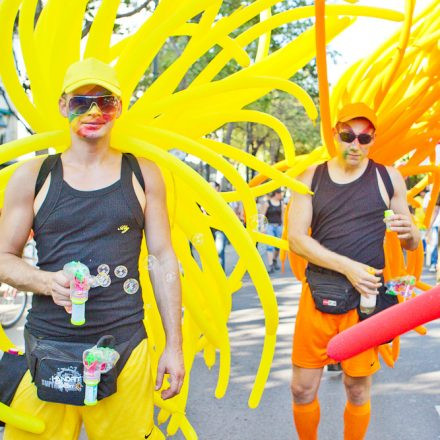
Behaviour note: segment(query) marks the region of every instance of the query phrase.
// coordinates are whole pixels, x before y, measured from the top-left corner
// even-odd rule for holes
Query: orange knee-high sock
[[[346,403],[344,414],[344,440],[363,440],[366,434],[368,428],[370,417],[371,408],[370,401],[368,401],[364,404],[359,406],[353,404],[348,401]]]
[[[308,404],[299,404],[293,403],[293,415],[296,428],[298,435],[300,440],[317,440],[318,427],[320,419],[320,408],[318,399],[315,399],[314,401]]]

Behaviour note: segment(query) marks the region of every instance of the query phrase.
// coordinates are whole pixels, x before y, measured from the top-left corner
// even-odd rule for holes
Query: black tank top
[[[271,223],[281,225],[282,221],[281,218],[281,214],[282,210],[281,207],[281,203],[277,206],[272,204],[269,198],[268,202],[269,206],[266,212],[266,217],[268,221],[268,223]]]
[[[128,340],[133,330],[141,324],[144,316],[138,266],[141,242],[143,234],[144,216],[132,185],[132,169],[127,155],[123,155],[122,159],[120,180],[107,187],[92,191],[79,191],[68,185],[63,179],[62,162],[60,156],[55,160],[51,173],[51,180],[48,192],[42,205],[34,219],[33,227],[35,240],[39,258],[39,266],[42,270],[55,271],[62,270],[64,265],[71,261],[80,261],[89,267],[91,275],[97,275],[97,267],[104,264],[108,266],[111,283],[108,287],[96,287],[89,290],[89,298],[85,306],[86,323],[81,326],[75,326],[70,323],[70,317],[62,307],[55,304],[52,297],[37,294],[33,296],[32,307],[29,312],[26,326],[30,333],[38,337],[86,342],[89,340],[96,341],[96,336],[111,333],[119,340]],[[140,285],[136,293],[128,294],[123,284],[130,279],[135,280]],[[119,266],[119,277],[115,275],[115,270]]]
[[[329,175],[327,163],[321,164],[316,168],[311,187],[315,194],[312,198],[313,212],[311,228],[313,238],[326,248],[330,250],[359,262],[378,268],[384,268],[384,259],[383,244],[385,232],[384,215],[384,210],[388,209],[380,193],[376,170],[378,169],[390,198],[394,195],[391,181],[385,167],[370,160],[367,167],[362,175],[354,181],[346,184],[339,184],[332,181]]]

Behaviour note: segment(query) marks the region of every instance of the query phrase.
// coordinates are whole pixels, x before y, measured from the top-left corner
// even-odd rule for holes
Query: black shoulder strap
[[[387,170],[385,166],[381,164],[376,163],[376,167],[378,170],[384,184],[390,200],[391,200],[394,194],[394,188],[391,179]]]
[[[145,192],[145,185],[139,165],[135,157],[124,153],[122,159],[121,179],[122,189],[126,201],[130,209],[140,228],[143,228],[145,220],[143,210],[136,195],[133,184],[133,172],[142,188]],[[138,175],[137,173],[136,169],[138,170]]]
[[[130,153],[123,153],[123,155],[127,158],[129,165],[137,179],[140,185],[144,191],[145,193],[145,184],[144,180],[138,161],[136,157]]]
[[[323,171],[327,163],[328,162],[324,162],[316,167],[315,170],[312,180],[311,186],[311,190],[314,192],[318,189],[319,183],[321,179]]]
[[[47,178],[51,172],[57,161],[61,153],[53,155],[48,155],[41,165],[37,178],[35,186],[35,197],[37,196]]]

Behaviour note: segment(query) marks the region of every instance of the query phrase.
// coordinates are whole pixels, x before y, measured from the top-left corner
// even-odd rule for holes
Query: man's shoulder
[[[315,164],[310,166],[306,169],[299,175],[297,179],[309,186],[311,185],[316,169],[322,164]]]
[[[376,167],[378,166],[383,167],[385,168],[390,176],[400,175],[400,172],[393,166],[389,165],[385,165],[378,162],[376,162],[372,159],[370,159]]]
[[[136,158],[138,162],[141,169],[143,175],[145,179],[152,178],[154,178],[160,175],[160,170],[157,164],[151,160],[148,159],[143,157],[136,156]]]
[[[26,186],[33,182],[34,184],[43,163],[46,157],[45,155],[41,157],[37,157],[26,161],[18,165],[11,178],[17,181],[23,181]]]
[[[397,180],[399,181],[403,179],[402,175],[401,174],[398,169],[393,166],[388,165],[384,165],[385,168],[388,173],[388,174],[394,184]]]
[[[8,183],[8,191],[13,197],[17,199],[21,197],[30,198],[34,198],[35,186],[38,174],[45,157],[38,157],[19,164],[11,176]]]
[[[151,189],[155,189],[157,185],[163,185],[163,180],[162,175],[159,167],[156,163],[146,158],[137,156],[136,157],[144,179],[147,190]]]
[[[158,168],[155,162],[151,161],[151,160],[141,156],[135,156],[138,162],[141,167],[145,167],[147,169],[150,167],[154,167]]]

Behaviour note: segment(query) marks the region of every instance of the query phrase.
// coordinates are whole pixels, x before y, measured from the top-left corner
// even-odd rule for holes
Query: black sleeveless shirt
[[[70,316],[62,307],[55,304],[51,296],[34,295],[26,326],[29,332],[37,337],[85,342],[96,341],[96,336],[110,333],[120,340],[127,340],[131,334],[142,322],[144,316],[142,294],[140,285],[138,265],[144,222],[144,216],[132,185],[132,170],[128,157],[124,154],[122,158],[120,180],[107,187],[92,191],[79,191],[68,185],[63,179],[63,171],[61,157],[57,158],[51,171],[51,180],[47,195],[34,220],[33,229],[39,260],[39,266],[42,270],[55,271],[62,270],[64,265],[71,261],[79,261],[89,267],[91,275],[97,275],[98,266],[107,265],[111,283],[108,287],[98,286],[89,290],[89,298],[85,306],[86,323],[81,326],[75,326],[70,323]],[[123,284],[130,279],[135,280],[140,286],[135,293],[127,294]],[[114,272],[119,266],[119,278]]]
[[[327,163],[323,163],[316,168],[311,188],[314,193],[312,199],[313,213],[311,226],[313,238],[326,248],[354,260],[380,269],[384,267],[384,257],[383,244],[385,232],[384,215],[384,210],[388,209],[380,193],[376,169],[379,171],[390,198],[393,194],[393,188],[391,180],[385,167],[370,160],[367,167],[362,175],[354,181],[346,184],[339,184],[332,181],[329,175]]]
[[[281,225],[282,221],[281,216],[282,218],[282,208],[281,201],[278,206],[271,203],[270,198],[268,201],[268,205],[269,205],[266,212],[266,217],[269,223]]]

